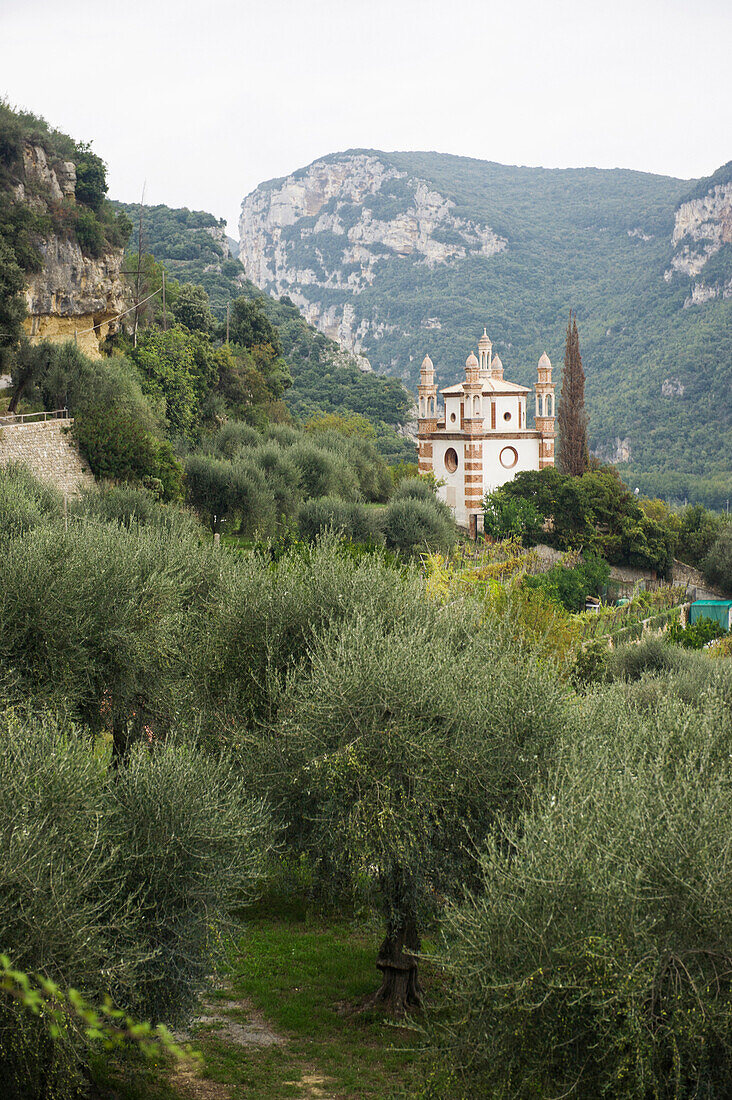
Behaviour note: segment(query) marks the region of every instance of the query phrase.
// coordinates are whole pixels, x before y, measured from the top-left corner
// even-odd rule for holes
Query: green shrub
[[[234,498],[232,474],[232,464],[206,455],[192,455],[187,458],[185,469],[185,482],[186,500],[198,513],[209,521],[213,530],[218,530],[222,521],[230,514],[234,506]]]
[[[543,518],[532,501],[526,498],[505,496],[500,489],[490,494],[487,494],[484,501],[484,530],[486,535],[495,540],[500,540],[514,536],[519,536],[528,544],[536,543],[541,538]]]
[[[351,467],[338,461],[336,456],[308,441],[295,444],[290,448],[289,457],[299,471],[304,498],[339,495],[345,499],[357,499],[360,494],[355,475]]]
[[[118,886],[111,872],[109,835],[104,824],[108,809],[104,767],[72,729],[66,737],[51,718],[34,719],[5,710],[0,719],[0,752],[3,762],[4,797],[0,803],[0,834],[4,856],[0,868],[0,944],[20,969],[40,971],[66,985],[72,984],[97,998],[129,967],[128,978],[132,980],[132,960],[112,953],[115,922],[127,923]],[[69,1027],[54,1043],[43,1020],[28,1015],[0,994],[0,1080],[10,1096],[31,1100],[44,1095],[59,1099],[76,1095],[81,1079],[85,1044],[79,1028]]]
[[[400,480],[396,486],[393,493],[393,500],[414,499],[431,502],[437,501],[434,486],[425,478],[417,476],[409,476]]]
[[[444,514],[437,501],[422,500],[407,496],[391,501],[384,512],[383,529],[387,545],[406,554],[412,554],[421,551],[446,551],[456,542],[457,532],[453,521]]]
[[[131,414],[119,409],[99,407],[86,410],[75,418],[73,431],[94,475],[100,478],[127,481],[139,481],[152,477],[162,483],[164,498],[174,500],[182,497],[182,468],[167,441],[158,439],[141,425]]]
[[[127,951],[139,959],[132,984],[119,991],[122,1002],[144,1017],[174,1023],[189,1019],[196,1002],[196,996],[221,949],[221,937],[235,909],[253,899],[260,885],[273,836],[265,805],[251,799],[230,764],[182,744],[162,744],[151,753],[145,743],[139,743],[118,775],[112,790],[114,834],[118,848],[113,864],[114,877],[126,898],[134,899],[134,914],[127,945],[120,939],[115,947],[123,956]]]
[[[92,211],[88,209],[81,208],[77,211],[75,230],[78,242],[83,252],[94,258],[99,258],[103,253],[107,243],[101,226],[98,219]]]
[[[718,587],[727,595],[732,595],[732,524],[727,523],[711,546],[702,564],[702,570],[708,583]]]
[[[217,743],[229,727],[233,738],[251,722],[271,721],[277,713],[282,686],[289,672],[302,661],[307,662],[313,635],[326,624],[342,622],[359,613],[378,615],[398,622],[414,604],[425,603],[424,582],[412,571],[395,570],[373,554],[355,561],[343,553],[337,538],[326,534],[310,549],[297,548],[280,559],[273,570],[268,557],[245,553],[232,560],[222,579],[222,588],[211,603],[207,630],[190,652],[195,663],[188,683],[193,695],[188,704]]]
[[[710,642],[722,637],[726,633],[717,621],[706,617],[702,617],[694,624],[690,624],[684,627],[678,622],[672,623],[666,636],[668,641],[688,649],[701,650]]]
[[[194,534],[199,530],[194,516],[182,508],[164,504],[159,501],[157,494],[143,487],[127,484],[118,485],[107,483],[85,491],[70,506],[70,514],[88,517],[128,528],[136,524],[155,527],[171,533]]]
[[[277,517],[275,499],[264,472],[247,456],[242,455],[231,465],[231,510],[235,512],[239,520],[239,533],[243,535],[253,535],[258,532],[264,534],[272,532]]]
[[[17,464],[0,468],[0,541],[14,537],[39,525],[47,523],[60,516],[62,505],[61,497],[55,489],[41,482],[24,466]]]
[[[598,639],[591,639],[578,651],[571,669],[571,677],[577,687],[581,687],[602,682],[606,676],[610,652],[606,641]]]
[[[267,485],[274,498],[277,519],[294,517],[302,497],[299,471],[290,458],[287,450],[271,440],[251,450],[251,461],[265,473]]]
[[[38,528],[8,542],[0,559],[0,676],[4,677],[6,694],[52,707],[82,720],[95,731],[112,731],[120,755],[147,724],[164,733],[174,725],[180,685],[199,624],[220,584],[221,565],[212,546],[202,546],[198,534],[172,533],[158,527],[136,525],[127,530],[116,525],[78,519],[64,532],[63,525]]]
[[[584,611],[588,596],[598,596],[602,594],[610,574],[610,567],[604,559],[595,554],[588,553],[580,564],[570,568],[559,564],[544,573],[526,576],[523,583],[528,587],[542,590],[551,598],[569,611]]]
[[[680,667],[682,662],[676,651],[659,637],[649,637],[639,642],[618,646],[611,652],[608,661],[608,672],[611,679],[637,680],[647,672],[658,673],[670,672]]]
[[[196,992],[210,973],[234,908],[257,891],[273,836],[265,806],[250,798],[229,764],[182,744],[139,744],[122,766],[112,769],[100,744],[95,747],[86,730],[60,726],[55,719],[5,711],[0,721],[0,748],[6,797],[0,806],[0,829],[4,856],[0,873],[0,943],[21,969],[41,972],[65,988],[71,986],[98,1002],[108,993],[120,1007],[166,1023],[187,1020],[194,1008]],[[76,1098],[90,1043],[78,1021],[52,1036],[47,1018],[24,1015],[0,992],[0,1080],[10,1096]]]
[[[345,501],[338,497],[322,497],[306,501],[301,507],[298,514],[298,525],[302,538],[312,542],[324,531],[331,529],[355,543],[365,543],[378,540],[379,535],[377,525],[373,515],[362,504]]]
[[[256,447],[262,440],[262,434],[249,425],[238,421],[232,421],[223,425],[217,433],[212,437],[212,446],[215,453],[224,458],[233,458],[241,448]]]
[[[531,1098],[568,1095],[587,1100],[603,1096],[631,1100],[719,1097],[732,1094],[732,862],[730,715],[726,702],[711,692],[693,709],[671,698],[643,716],[625,707],[616,689],[596,695],[583,723],[569,727],[556,770],[536,794],[533,810],[488,845],[481,859],[483,886],[450,912],[446,930],[452,1012],[438,1040],[444,1051],[444,1076],[452,1090],[434,1095]]]

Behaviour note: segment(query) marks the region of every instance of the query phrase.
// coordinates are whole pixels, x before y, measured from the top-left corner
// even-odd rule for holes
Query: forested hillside
[[[212,313],[222,326],[226,316],[226,306],[239,297],[257,301],[278,332],[284,357],[292,374],[292,384],[284,397],[288,408],[295,416],[307,418],[321,412],[342,414],[357,413],[372,423],[378,435],[380,448],[391,460],[415,461],[414,442],[395,430],[409,419],[413,401],[401,382],[370,372],[365,362],[306,322],[300,311],[286,295],[279,299],[263,292],[248,279],[240,261],[232,256],[223,226],[211,213],[158,206],[142,208],[142,253],[163,265],[173,278],[202,286],[209,296]],[[118,203],[112,204],[134,224],[128,248],[127,269],[136,270],[140,216],[140,206]]]
[[[421,358],[429,351],[443,385],[454,379],[485,323],[509,375],[522,384],[532,384],[541,351],[560,363],[568,310],[577,309],[587,383],[591,447],[606,460],[624,461],[625,474],[647,491],[679,499],[698,498],[720,507],[730,494],[729,364],[732,357],[732,189],[729,164],[706,181],[688,181],[623,170],[518,168],[434,153],[385,153],[360,150],[326,157],[284,179],[263,184],[242,203],[240,255],[251,279],[271,292],[290,295],[312,322],[414,387]]]

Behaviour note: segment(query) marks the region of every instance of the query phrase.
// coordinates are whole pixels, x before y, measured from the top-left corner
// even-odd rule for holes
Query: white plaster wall
[[[506,438],[501,439],[493,437],[483,441],[483,485],[484,493],[492,491],[513,478],[517,473],[529,470],[539,470],[539,451],[540,439],[536,438],[520,438],[516,439]],[[507,446],[513,446],[518,453],[518,461],[514,467],[507,469],[501,464],[499,457],[501,450]]]
[[[446,483],[437,489],[437,497],[454,509],[457,523],[463,526],[467,525],[467,511],[464,504],[464,475],[465,471],[464,440],[439,439],[433,441],[433,472],[436,479]],[[444,460],[445,453],[450,447],[454,448],[458,456],[458,465],[454,474],[447,470]]]
[[[445,397],[445,424],[448,431],[452,428],[454,430],[460,430],[461,418],[461,400],[459,396],[454,397]],[[450,421],[451,414],[455,414],[455,421]]]
[[[496,432],[510,432],[520,430],[518,424],[518,416],[519,402],[517,396],[499,396],[495,397],[496,413]],[[506,412],[511,413],[511,419],[507,421],[503,418]],[[522,418],[522,425],[525,423]]]

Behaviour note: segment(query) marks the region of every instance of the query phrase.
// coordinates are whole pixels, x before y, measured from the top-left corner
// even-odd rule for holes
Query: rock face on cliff
[[[355,353],[361,353],[366,333],[383,335],[387,326],[356,315],[356,309],[348,300],[330,304],[302,291],[302,286],[342,291],[348,296],[358,295],[375,282],[378,270],[389,257],[408,258],[431,267],[465,258],[470,252],[490,257],[506,248],[507,242],[486,225],[456,215],[454,202],[420,179],[385,163],[375,155],[355,153],[318,161],[301,172],[254,191],[242,203],[239,256],[250,280],[277,295],[286,294],[301,308],[308,321]]]
[[[122,250],[111,252],[97,260],[84,256],[78,243],[52,236],[38,241],[37,247],[42,257],[42,271],[29,275],[25,293],[28,315],[26,326],[31,338],[57,340],[75,339],[83,351],[92,358],[100,358],[100,342],[117,327],[117,316],[130,307],[130,293],[120,274],[123,256]]]
[[[100,357],[100,342],[117,327],[117,316],[128,309],[131,303],[130,291],[120,273],[123,257],[123,249],[110,249],[97,259],[85,255],[77,240],[52,234],[36,235],[34,242],[41,259],[41,271],[28,273],[25,291],[27,311],[26,328],[32,339],[68,340],[74,338],[85,353],[94,358]],[[23,150],[24,179],[14,187],[15,199],[42,214],[51,204],[75,202],[76,166],[70,161],[51,166],[42,147],[26,143]]]
[[[716,298],[732,298],[732,190],[732,165],[728,165],[708,181],[708,186],[700,185],[693,196],[681,204],[676,211],[672,239],[674,250],[670,265],[664,273],[665,280],[670,283],[676,274],[693,279],[689,295],[684,302],[684,307],[702,305]],[[724,181],[724,174],[728,174],[730,178]],[[722,181],[716,182],[721,173]]]

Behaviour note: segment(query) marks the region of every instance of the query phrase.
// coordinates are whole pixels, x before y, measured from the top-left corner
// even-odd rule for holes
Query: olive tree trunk
[[[411,913],[401,919],[393,918],[389,920],[385,938],[381,945],[376,965],[382,974],[382,983],[374,999],[374,1004],[379,1005],[395,1016],[401,1016],[422,1006],[422,989],[419,982],[418,965],[415,955],[419,953],[421,946],[415,914]]]

